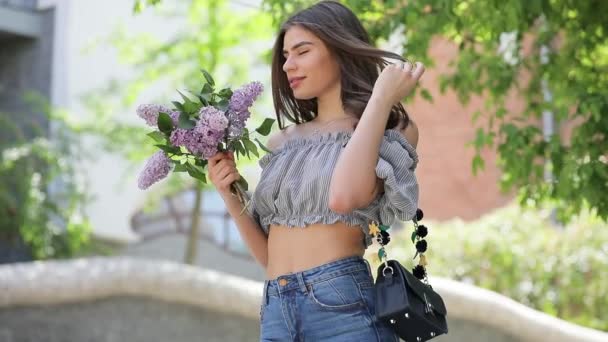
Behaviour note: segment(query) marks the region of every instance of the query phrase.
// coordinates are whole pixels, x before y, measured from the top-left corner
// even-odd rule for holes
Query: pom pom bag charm
[[[406,341],[426,341],[443,334],[447,334],[448,330],[446,318],[447,312],[441,296],[434,291],[428,281],[426,266],[428,262],[425,254],[428,247],[427,241],[423,239],[428,235],[428,228],[417,223],[424,217],[422,210],[418,209],[414,218],[414,230],[411,236],[411,241],[416,247],[414,258],[419,257],[418,264],[410,271],[405,268],[396,260],[389,260],[385,248],[385,242],[390,241],[387,231],[389,227],[381,225],[374,221],[369,224],[370,233],[381,246],[378,253],[378,258],[382,263],[378,268],[375,284],[376,298],[376,314],[378,318],[386,322],[400,338]]]

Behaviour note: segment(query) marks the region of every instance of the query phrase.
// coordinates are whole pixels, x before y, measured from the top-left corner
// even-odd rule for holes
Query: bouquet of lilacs
[[[138,180],[139,189],[146,189],[166,176],[171,172],[186,172],[192,177],[206,184],[205,170],[207,159],[219,152],[229,151],[236,152],[236,156],[253,154],[259,158],[257,146],[251,139],[246,123],[251,115],[249,109],[264,89],[262,84],[256,81],[245,85],[233,92],[229,86],[216,92],[214,79],[207,71],[201,70],[205,79],[200,93],[192,93],[196,99],[191,99],[178,91],[184,102],[172,101],[174,108],[156,104],[143,104],[137,107],[137,115],[145,120],[147,124],[158,129],[147,134],[155,143],[159,150],[149,158]],[[231,191],[245,207],[250,203],[247,195],[248,185],[245,178],[241,177],[231,185]],[[269,134],[274,120],[268,118],[254,131],[264,136]],[[255,137],[254,140],[260,148],[268,152],[267,148]]]

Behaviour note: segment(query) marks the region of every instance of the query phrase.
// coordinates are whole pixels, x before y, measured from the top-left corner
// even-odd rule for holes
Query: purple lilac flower
[[[263,91],[263,86],[260,82],[254,81],[234,91],[229,103],[229,112],[228,116],[230,124],[229,131],[229,135],[233,137],[240,135],[245,126],[245,122],[250,116],[249,108],[257,98]]]
[[[199,119],[193,129],[184,129],[178,128],[173,131],[170,138],[170,142],[175,146],[185,146],[192,154],[202,156],[207,159],[217,153],[217,146],[224,138],[224,132],[228,125],[228,121],[223,112],[211,106],[201,108],[199,112]]]
[[[157,125],[158,116],[160,112],[169,113],[174,115],[172,110],[162,105],[152,104],[140,104],[136,110],[137,115],[145,120],[148,125],[156,127]],[[177,112],[177,117],[179,117],[179,112]]]
[[[223,131],[227,128],[228,124],[228,120],[222,111],[219,110],[212,106],[207,106],[201,108],[199,112],[199,119],[197,123],[197,128],[202,127],[207,127],[213,131]]]
[[[257,81],[249,83],[234,91],[232,96],[229,102],[229,110],[234,113],[239,113],[248,112],[249,107],[251,107],[253,103],[256,99],[263,91],[263,85]]]
[[[138,187],[143,190],[147,189],[149,187],[153,184],[166,177],[169,173],[171,169],[171,164],[169,159],[163,151],[158,151],[148,159],[144,168],[139,177],[138,182]]]

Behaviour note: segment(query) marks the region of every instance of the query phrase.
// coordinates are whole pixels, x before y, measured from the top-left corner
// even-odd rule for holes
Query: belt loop
[[[369,275],[373,277],[373,275],[372,271],[371,266],[368,260],[364,258],[365,263],[367,266],[368,271]]]
[[[308,292],[308,290],[305,283],[302,272],[298,272],[300,273],[296,273],[296,279],[297,277],[299,287],[301,291],[307,294]]]
[[[265,304],[263,305],[268,305],[268,295],[267,291],[269,283],[269,280],[265,280],[264,282],[263,291],[263,295],[262,302]]]

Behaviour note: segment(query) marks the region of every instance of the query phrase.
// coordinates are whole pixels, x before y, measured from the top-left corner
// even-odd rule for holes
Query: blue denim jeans
[[[316,342],[327,341],[337,342],[372,341],[400,341],[395,333],[391,331],[390,327],[375,317],[375,294],[371,269],[367,260],[358,256],[351,256],[300,272],[287,274],[264,282],[264,293],[260,311],[261,331],[260,341],[312,341]]]

